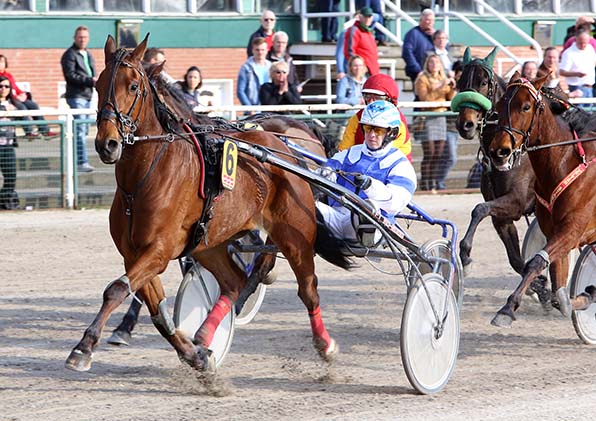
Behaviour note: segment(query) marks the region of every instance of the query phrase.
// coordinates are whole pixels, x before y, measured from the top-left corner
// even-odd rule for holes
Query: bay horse
[[[336,144],[315,127],[311,127],[305,122],[297,120],[287,116],[268,113],[252,115],[241,121],[229,123],[228,127],[244,127],[246,123],[255,124],[264,130],[286,138],[309,152],[322,157],[331,157],[336,151]],[[155,64],[144,68],[155,87],[160,98],[176,117],[196,125],[211,126],[224,125],[228,124],[224,120],[193,112],[182,96],[180,90],[173,84],[167,82],[157,74],[153,78]],[[276,254],[261,254],[249,279],[247,288],[242,292],[240,300],[236,302],[235,308],[236,314],[239,314],[244,302],[257,287],[260,282],[267,284],[273,283],[276,277],[272,271],[275,264]],[[129,345],[133,331],[137,323],[142,304],[141,300],[133,300],[118,326],[114,329],[107,342],[113,345]]]
[[[596,144],[593,137],[582,143],[582,135],[595,136],[595,123],[589,121],[579,137],[574,129],[564,120],[556,117],[545,103],[541,89],[549,75],[529,81],[516,72],[510,80],[505,94],[495,108],[499,116],[495,134],[487,149],[493,166],[499,171],[509,171],[518,164],[520,156],[527,155],[535,173],[536,216],[542,231],[547,239],[547,245],[524,266],[521,283],[508,298],[506,303],[497,313],[491,322],[494,326],[509,327],[515,318],[515,313],[521,302],[522,296],[532,281],[548,266],[556,299],[553,303],[565,317],[569,317],[572,310],[583,310],[596,301],[596,287],[590,284],[580,296],[570,299],[566,286],[568,271],[568,254],[572,249],[596,242],[596,196],[593,191],[596,178]]]
[[[518,273],[522,272],[524,261],[521,255],[519,236],[514,221],[518,221],[523,216],[533,214],[535,204],[533,187],[535,176],[527,156],[523,156],[519,165],[507,172],[497,171],[491,166],[488,157],[488,146],[494,137],[497,114],[492,109],[505,91],[506,81],[494,74],[493,65],[497,51],[496,47],[484,58],[471,59],[470,47],[466,47],[463,59],[464,66],[462,74],[457,83],[458,95],[452,99],[452,110],[458,113],[456,124],[460,136],[471,141],[477,134],[480,140],[479,155],[483,167],[480,190],[485,202],[475,206],[471,213],[471,219],[465,234],[459,244],[461,261],[465,268],[473,261],[470,256],[475,233],[480,222],[489,215],[498,235],[505,247],[510,265]]]
[[[286,258],[297,279],[299,296],[308,311],[315,350],[327,362],[338,352],[335,340],[331,338],[322,320],[314,263],[315,253],[344,269],[350,267],[350,262],[335,246],[327,228],[316,223],[314,198],[309,184],[298,176],[248,156],[238,156],[235,188],[221,190],[210,206],[203,193],[203,178],[207,181],[208,176],[202,156],[207,150],[221,148],[222,139],[245,142],[278,150],[290,155],[290,151],[280,139],[264,131],[226,131],[212,128],[198,135],[200,142],[176,120],[161,101],[141,63],[149,35],[134,50],[116,49],[114,39],[109,35],[104,48],[105,66],[96,83],[99,102],[95,148],[104,164],[114,164],[117,188],[110,212],[110,231],[116,247],[124,259],[125,273],[105,287],[101,309],[66,360],[66,368],[84,372],[91,368],[92,355],[110,314],[132,293],[139,294],[148,307],[153,323],[162,336],[173,346],[181,360],[197,370],[215,370],[215,361],[208,350],[217,326],[230,310],[246,282],[246,274],[234,263],[227,250],[229,242],[250,230],[263,229]],[[176,329],[168,309],[164,291],[159,276],[170,262],[190,250],[189,254],[216,277],[222,294],[192,339]],[[156,66],[151,77],[161,72],[163,66]],[[198,224],[203,230],[193,230]]]

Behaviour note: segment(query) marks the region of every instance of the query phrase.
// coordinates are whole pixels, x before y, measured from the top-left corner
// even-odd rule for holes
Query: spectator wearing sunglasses
[[[274,28],[276,21],[276,17],[273,11],[269,10],[264,10],[260,19],[261,25],[258,30],[253,33],[250,38],[248,42],[247,49],[247,56],[250,57],[253,55],[252,47],[254,39],[259,38],[264,38],[266,42],[267,46],[267,51],[271,50],[273,43]]]
[[[298,93],[295,85],[290,83],[288,79],[289,65],[285,62],[279,61],[271,65],[270,74],[271,82],[266,83],[261,86],[259,92],[259,100],[262,105],[280,105],[301,104],[300,94]]]
[[[273,63],[280,61],[287,62],[289,70],[288,75],[288,80],[290,84],[296,84],[297,87],[299,83],[296,72],[296,68],[293,62],[293,60],[288,51],[288,46],[289,38],[287,33],[283,31],[277,31],[273,36],[273,44],[267,55],[267,59]],[[300,93],[303,88],[297,88]]]
[[[14,126],[0,126],[0,172],[2,173],[3,181],[2,189],[0,191],[0,209],[9,210],[18,209],[19,205],[19,201],[18,196],[15,190],[17,169],[15,147],[17,146],[15,128]],[[5,76],[0,76],[0,111],[6,111],[25,110],[27,109],[21,102],[17,100],[13,93],[13,87],[9,79]],[[4,116],[0,121],[6,121],[11,120]]]

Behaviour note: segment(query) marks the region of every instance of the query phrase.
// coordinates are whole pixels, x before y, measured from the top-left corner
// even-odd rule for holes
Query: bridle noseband
[[[531,134],[534,128],[534,124],[536,119],[536,115],[541,113],[544,109],[544,104],[541,92],[535,88],[529,80],[522,78],[512,82],[508,85],[506,93],[503,99],[507,101],[506,112],[506,117],[507,127],[498,123],[494,131],[505,131],[509,136],[512,143],[512,152],[508,159],[507,164],[504,170],[508,170],[519,162],[528,145]],[[525,131],[511,126],[511,102],[521,88],[526,88],[536,103],[529,126]],[[521,136],[522,140],[516,148],[517,143],[515,135]],[[513,89],[513,92],[509,92]]]
[[[132,145],[135,141],[134,134],[138,126],[141,110],[147,96],[148,90],[146,85],[148,80],[144,71],[140,65],[136,66],[125,60],[129,53],[127,50],[121,49],[116,51],[115,55],[109,89],[109,96],[102,104],[97,114],[97,124],[104,120],[108,121],[116,127],[124,144]],[[123,113],[119,110],[116,99],[115,90],[115,81],[117,72],[120,66],[124,66],[134,70],[139,74],[141,83],[137,88],[135,92],[135,97],[127,113]],[[140,99],[139,111],[135,120],[132,115]],[[106,109],[108,106],[112,108],[113,110]]]

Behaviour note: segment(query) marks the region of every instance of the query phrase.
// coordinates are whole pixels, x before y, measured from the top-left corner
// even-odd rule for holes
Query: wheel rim
[[[448,313],[444,326],[443,333],[439,339],[435,337],[436,318],[430,305],[429,296],[433,303],[435,310],[441,315],[447,289],[439,274],[424,274],[422,281],[418,281],[409,293],[402,320],[401,339],[401,352],[406,374],[412,386],[422,393],[426,394],[438,392],[446,385],[455,367],[459,344],[459,317],[455,297],[449,290]],[[426,287],[422,286],[423,281]]]
[[[582,253],[577,262],[571,282],[571,296],[573,298],[584,292],[586,287],[590,285],[594,285],[596,278],[596,251],[594,251],[593,246],[588,246]],[[595,345],[596,343],[596,304],[592,303],[586,310],[578,311],[573,311],[572,318],[574,326],[578,335],[585,343]]]

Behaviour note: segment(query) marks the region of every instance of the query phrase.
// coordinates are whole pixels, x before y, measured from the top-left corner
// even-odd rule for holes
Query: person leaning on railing
[[[17,171],[16,164],[16,154],[14,149],[17,145],[16,138],[15,127],[2,125],[0,128],[0,168],[3,178],[3,185],[0,191],[0,209],[7,210],[18,209],[19,205],[19,201],[18,196],[15,190],[16,184],[16,175]],[[12,85],[9,79],[4,76],[0,76],[0,111],[26,110],[26,107],[16,99],[12,92]],[[3,117],[0,121],[10,121],[8,117]]]
[[[399,89],[393,78],[385,74],[380,73],[373,76],[369,77],[363,85],[362,92],[365,104],[378,100],[385,100],[390,102],[397,106],[399,93]],[[364,141],[364,134],[358,125],[364,110],[360,110],[350,118],[338,148],[341,150],[347,149],[356,144],[362,144]],[[410,133],[405,118],[400,110],[398,110],[402,117],[399,133],[392,143],[395,148],[398,148],[412,163]]]

